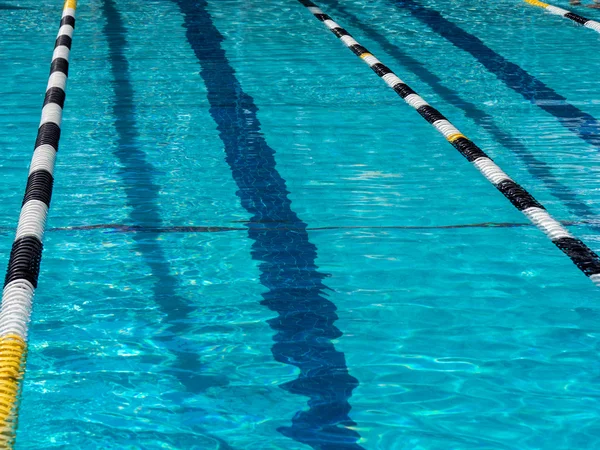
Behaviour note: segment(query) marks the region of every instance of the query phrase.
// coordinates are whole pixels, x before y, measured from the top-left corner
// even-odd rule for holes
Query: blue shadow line
[[[449,20],[445,18],[436,10],[424,7],[417,0],[389,0],[395,5],[409,12],[417,19],[454,45],[470,54],[490,72],[510,88],[527,100],[558,119],[562,126],[589,144],[600,148],[600,123],[597,119],[568,102],[567,99],[517,65],[511,62],[487,46],[477,37],[467,32]]]
[[[525,167],[532,176],[543,183],[552,195],[560,200],[575,214],[580,217],[591,218],[595,216],[594,211],[572,190],[568,186],[563,184],[555,177],[547,163],[537,158],[522,142],[519,138],[504,130],[494,122],[494,118],[469,101],[462,99],[459,93],[443,85],[442,80],[422,63],[404,52],[390,41],[387,37],[381,34],[368,24],[350,12],[336,0],[321,0],[322,3],[335,10],[346,22],[360,30],[366,37],[375,42],[388,54],[418,77],[445,101],[462,110],[465,115],[488,132],[496,141],[515,154],[523,163]]]
[[[157,171],[146,159],[145,154],[138,145],[139,133],[137,128],[133,86],[130,77],[129,63],[125,55],[127,44],[127,32],[114,0],[105,0],[103,4],[103,13],[106,19],[104,33],[107,40],[110,64],[113,77],[114,101],[113,105],[114,125],[118,136],[115,155],[123,167],[119,172],[127,198],[127,204],[131,209],[130,218],[135,227],[163,227],[158,202],[159,186],[153,181],[153,174]],[[178,280],[170,274],[168,261],[157,239],[160,233],[156,232],[143,236],[140,232],[132,235],[138,250],[151,271],[155,281],[153,288],[153,299],[165,315],[166,330],[152,337],[166,347],[175,358],[169,369],[164,372],[175,376],[189,393],[198,394],[213,386],[221,386],[228,383],[224,376],[216,377],[202,374],[202,365],[196,352],[188,350],[186,335],[190,334],[189,316],[194,310],[187,301],[176,294]],[[181,408],[190,423],[200,423],[211,414],[199,408],[185,406]],[[228,443],[206,431],[202,426],[190,425],[196,432],[214,440],[221,450],[235,450]],[[151,358],[147,358],[149,363],[155,363]]]
[[[349,399],[359,382],[348,373],[344,354],[334,347],[332,341],[343,334],[334,324],[337,319],[336,306],[325,297],[326,287],[322,280],[325,276],[316,265],[317,247],[309,241],[307,226],[292,210],[285,181],[276,169],[275,152],[267,143],[261,132],[256,106],[252,97],[245,93],[221,45],[224,39],[213,23],[205,0],[174,0],[183,14],[187,38],[201,66],[200,74],[208,91],[209,111],[217,126],[242,206],[253,216],[247,224],[249,238],[253,241],[251,257],[259,262],[260,282],[269,290],[263,294],[262,304],[278,314],[267,323],[276,331],[272,352],[276,361],[295,366],[300,370],[298,378],[280,386],[290,393],[308,397],[308,409],[296,413],[290,426],[277,429],[284,435],[319,450],[359,450],[359,434],[349,427],[356,425],[349,417],[350,406]]]
[[[0,3],[0,10],[30,10],[31,8],[17,6],[3,3]]]
[[[117,139],[115,155],[123,167],[119,172],[126,195],[127,205],[131,208],[130,217],[134,227],[148,227],[159,230],[162,226],[158,203],[159,188],[153,180],[154,167],[147,161],[144,153],[138,145],[139,134],[137,130],[134,99],[134,92],[130,78],[129,64],[125,55],[127,33],[114,0],[104,0],[103,11],[106,21],[104,33],[107,40],[110,63],[113,77],[114,100],[113,109]],[[176,359],[165,372],[177,378],[187,391],[193,394],[204,392],[207,388],[227,384],[223,376],[216,377],[202,374],[202,365],[196,352],[186,349],[189,345],[186,338],[192,331],[189,322],[189,316],[194,310],[187,301],[176,294],[178,280],[169,273],[169,264],[161,247],[157,241],[160,231],[147,234],[135,233],[132,237],[139,252],[150,269],[155,281],[153,287],[153,299],[165,315],[166,330],[151,337],[163,345]],[[196,422],[200,422],[209,415],[205,410],[185,406],[181,410]],[[201,426],[193,426],[198,432],[216,441],[221,449],[233,449],[226,442],[208,433]],[[149,356],[147,363],[156,363]]]

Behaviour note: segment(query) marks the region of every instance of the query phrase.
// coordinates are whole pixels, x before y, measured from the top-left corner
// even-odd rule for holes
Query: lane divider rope
[[[37,286],[43,244],[42,244],[53,187],[53,173],[61,130],[61,124],[68,73],[70,52],[75,21],[76,0],[65,0],[59,30],[55,43],[49,78],[31,164],[15,238],[12,247],[5,280],[0,309],[0,440],[3,446],[12,446],[16,426],[18,402],[26,357],[27,347],[27,334],[34,293]]]
[[[527,3],[540,8],[544,9],[552,14],[560,16],[571,20],[587,28],[594,30],[600,34],[600,22],[588,19],[579,15],[558,7],[536,0],[523,0]]]
[[[297,0],[304,6],[352,51],[359,57],[405,101],[439,132],[470,162],[520,211],[538,228],[545,233],[556,246],[587,276],[598,286],[600,286],[600,258],[580,240],[574,237],[557,221],[549,215],[544,206],[523,188],[502,171],[487,154],[466,137],[436,109],[431,106],[370,52],[356,41],[350,34],[310,0]]]

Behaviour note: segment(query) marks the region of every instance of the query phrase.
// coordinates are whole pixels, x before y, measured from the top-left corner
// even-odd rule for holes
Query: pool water
[[[213,449],[513,449],[594,449],[600,446],[600,396],[598,362],[600,319],[597,288],[456,151],[296,1],[188,0],[86,0],[79,3],[53,200],[29,338],[29,355],[20,408],[16,448]],[[600,209],[600,97],[597,79],[598,34],[517,0],[347,0],[319,0],[318,5],[465,133],[596,252],[600,251],[597,214]],[[0,76],[0,146],[0,258],[8,260],[45,89],[50,58],[62,4],[47,0],[17,0],[0,4],[0,40],[5,64]],[[578,13],[599,21],[600,12],[579,8]],[[554,5],[568,8],[567,0],[555,0]]]

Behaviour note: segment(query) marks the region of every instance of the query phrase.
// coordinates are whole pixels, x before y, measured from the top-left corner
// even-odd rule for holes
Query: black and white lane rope
[[[42,244],[53,187],[53,172],[61,130],[62,110],[64,103],[69,64],[69,58],[75,22],[76,0],[66,0],[63,9],[59,32],[55,44],[48,83],[23,202],[6,274],[0,310],[0,435],[2,441],[10,443],[14,438],[13,434],[17,416],[17,403],[25,363],[27,333],[34,293],[37,286],[43,244]]]
[[[524,0],[525,2],[538,7],[544,9],[550,13],[556,15],[569,19],[587,28],[594,30],[600,34],[600,22],[588,19],[579,15],[558,7],[536,0]]]
[[[600,286],[600,258],[580,240],[572,236],[560,223],[550,216],[542,204],[500,169],[487,154],[466,137],[437,110],[431,106],[388,68],[359,43],[343,28],[335,22],[314,3],[309,0],[297,0],[303,5],[354,53],[358,56],[403,99],[434,127],[470,162],[520,211],[537,227],[546,234],[557,247],[572,260],[575,265],[598,286]]]

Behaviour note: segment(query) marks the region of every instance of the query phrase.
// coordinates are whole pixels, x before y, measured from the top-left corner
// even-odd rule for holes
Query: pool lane
[[[317,248],[310,242],[306,225],[291,208],[286,182],[276,169],[275,152],[264,139],[257,115],[258,109],[252,97],[245,93],[221,45],[223,37],[213,23],[205,1],[174,0],[183,14],[187,38],[201,66],[200,74],[207,88],[211,115],[216,123],[226,154],[226,159],[238,188],[237,194],[243,206],[253,217],[246,225],[249,237],[253,242],[251,258],[260,262],[260,282],[269,290],[263,294],[262,304],[278,314],[268,324],[277,332],[272,350],[275,361],[296,366],[300,371],[298,378],[280,386],[290,393],[308,397],[308,409],[296,413],[290,427],[280,427],[277,431],[295,440],[320,450],[348,449],[355,450],[363,449],[357,442],[361,436],[350,427],[357,425],[349,418],[350,406],[349,399],[359,383],[348,371],[344,354],[336,349],[332,342],[343,334],[334,324],[337,319],[336,306],[324,296],[327,286],[322,282],[326,275],[320,272],[316,264]]]
[[[358,57],[400,97],[434,128],[501,193],[542,232],[596,285],[600,287],[600,257],[579,239],[574,237],[557,221],[545,209],[531,194],[507,175],[489,158],[487,154],[464,135],[442,114],[430,105],[397,76],[390,68],[385,65],[353,38],[351,34],[342,27],[310,0],[297,0],[302,5],[353,53]]]

